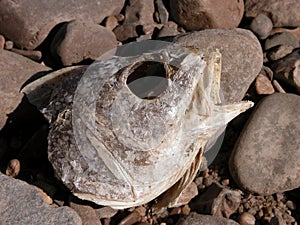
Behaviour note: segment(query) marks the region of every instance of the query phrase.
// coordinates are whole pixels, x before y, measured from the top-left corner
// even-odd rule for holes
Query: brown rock
[[[298,94],[299,93],[300,95],[300,49],[297,49],[292,53],[285,57],[272,63],[271,66],[270,66],[274,73],[275,78],[288,84],[295,88]]]
[[[101,221],[100,220],[97,216],[95,211],[92,207],[87,205],[83,205],[77,204],[73,202],[71,202],[70,205],[70,207],[76,211],[81,218],[82,222],[83,225],[101,225]]]
[[[230,219],[226,219],[226,218],[208,215],[202,215],[192,212],[191,214],[186,217],[181,218],[176,225],[239,225],[238,223]]]
[[[106,218],[110,218],[114,216],[114,215],[119,211],[108,206],[106,206],[98,209],[95,209],[95,211],[99,219]]]
[[[21,48],[25,48],[31,50],[35,48],[42,43],[42,42],[53,28],[60,23],[76,19],[93,22],[94,23],[100,23],[105,17],[119,13],[124,4],[125,0],[97,0],[87,1],[83,0],[77,1],[67,1],[63,0],[47,1],[34,0],[12,1],[5,0],[0,2],[0,14],[2,19],[0,21],[0,33],[17,44]]]
[[[0,49],[4,49],[5,44],[5,40],[4,36],[0,34]]]
[[[9,50],[11,50],[13,48],[14,44],[12,41],[6,41],[5,44],[4,49]]]
[[[3,50],[0,49],[0,97],[1,95],[0,102],[0,128],[2,128],[7,118],[6,115],[13,111],[17,106],[20,102],[23,95],[19,91],[23,83],[28,79],[34,74],[43,71],[49,70],[49,68],[42,65],[34,62],[24,57],[9,51]]]
[[[286,45],[291,46],[294,48],[298,48],[299,46],[299,42],[296,37],[292,34],[288,32],[282,32],[284,33],[280,33],[273,35],[274,36],[268,38],[265,43],[264,49],[267,50],[268,50],[274,47],[281,45]]]
[[[277,0],[262,1],[260,0],[245,0],[245,15],[248,17],[256,17],[258,14],[263,13],[267,15],[270,15],[270,17],[275,27],[295,27],[300,26],[300,13],[299,15],[300,1],[298,0],[289,0],[277,2],[279,1]]]
[[[292,34],[300,41],[300,27],[292,29],[282,28],[276,28],[272,29],[271,34],[272,35],[279,33],[286,32],[288,32]]]
[[[105,23],[106,24],[104,24],[107,29],[112,30],[116,27],[118,26],[118,21],[116,17],[114,16],[110,16],[106,18]]]
[[[75,64],[87,59],[96,59],[109,50],[117,46],[117,41],[113,32],[106,28],[97,24],[87,22],[79,21],[73,21],[69,23],[64,25],[63,25],[54,38],[51,45],[51,50],[52,54],[58,57],[61,61],[64,66]]]
[[[258,14],[252,21],[250,25],[250,28],[260,39],[264,39],[268,37],[272,30],[273,26],[272,22],[270,18],[263,14]]]
[[[17,176],[18,176],[18,175],[20,171],[20,164],[19,160],[15,159],[11,159],[9,163],[6,170],[6,175],[10,177],[14,177],[13,178]]]
[[[238,26],[243,16],[244,10],[244,1],[228,0],[222,0],[224,1],[216,0],[207,1],[203,0],[174,0],[170,2],[170,12],[174,20],[181,26],[188,30],[198,30],[210,28],[234,28]]]
[[[264,98],[256,107],[251,115],[247,124],[244,128],[235,146],[230,159],[229,166],[232,177],[241,188],[263,195],[270,195],[274,193],[291,190],[300,186],[300,164],[299,160],[300,154],[300,125],[299,121],[300,107],[300,96],[292,94],[287,94],[275,93]]]
[[[181,33],[177,30],[177,24],[171,21],[170,21],[164,25],[161,29],[158,34],[158,37],[166,37],[175,36]]]
[[[24,50],[13,48],[11,48],[12,53],[13,52],[21,55],[31,59],[35,61],[37,61],[41,60],[42,56],[42,55],[41,51],[28,50]]]
[[[154,1],[144,0],[129,0],[129,2],[125,10],[125,19],[124,23],[131,24],[141,25],[154,24],[153,15],[155,10],[154,7]]]
[[[245,93],[260,71],[263,63],[263,56],[261,47],[259,41],[253,34],[253,33],[247,30],[237,28],[229,30],[221,29],[212,29],[190,33],[177,37],[174,42],[183,46],[198,49],[205,53],[214,51],[218,48],[222,54],[222,64],[221,85],[221,89],[224,96],[225,102],[234,102],[239,101],[243,98]]]
[[[281,45],[279,46],[278,46],[271,50],[269,52],[267,55],[270,61],[275,61],[280,59],[286,56],[292,52],[294,48],[293,46],[287,45]]]
[[[116,27],[113,31],[118,41],[122,42],[127,40],[131,38],[135,38],[138,37],[137,31],[136,30],[136,26],[133,24],[124,24]]]
[[[194,197],[198,195],[198,191],[197,186],[193,181],[189,186],[187,186],[176,200],[169,205],[169,207],[178,207],[189,203]]]
[[[192,201],[190,205],[192,210],[194,210],[199,213],[204,214],[211,214],[217,216],[223,217],[224,216],[228,218],[237,210],[240,204],[241,200],[241,196],[239,192],[237,191],[230,190],[218,184],[214,183],[214,184],[210,186],[207,190]]]
[[[81,219],[75,211],[68,207],[57,207],[49,206],[45,201],[39,191],[34,186],[30,185],[23,181],[12,178],[9,177],[0,173],[0,204],[1,224],[8,224],[21,225],[25,224],[38,225],[42,224],[47,225],[55,224],[76,225],[81,225],[82,223]]]
[[[273,87],[271,82],[265,75],[259,74],[256,79],[255,82],[255,84],[256,92],[261,95],[263,94],[265,95],[269,94],[273,94],[275,91]]]

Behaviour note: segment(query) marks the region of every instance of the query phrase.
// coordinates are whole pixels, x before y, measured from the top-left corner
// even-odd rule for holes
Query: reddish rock
[[[5,123],[7,118],[7,114],[11,113],[17,106],[20,102],[24,94],[19,93],[22,84],[34,74],[43,71],[49,70],[51,69],[24,57],[12,52],[0,49],[0,97],[1,95],[0,102],[0,130]]]
[[[3,35],[0,35],[0,49],[4,49],[5,43],[5,39]]]
[[[240,0],[236,1],[237,0],[213,0],[209,1],[203,0],[174,0],[170,2],[170,11],[173,19],[181,26],[188,30],[198,30],[210,28],[234,28],[238,26],[243,16],[244,10],[244,2]]]
[[[300,1],[298,0],[287,0],[283,1],[273,0],[264,1],[260,0],[245,0],[245,13],[246,17],[256,17],[258,14],[263,13],[267,15],[270,15],[270,17],[275,27],[296,27],[300,26],[300,15],[299,11],[300,5]]]
[[[104,27],[97,24],[87,22],[77,21],[73,21],[69,23],[62,26],[54,38],[51,45],[51,51],[53,55],[58,57],[64,66],[75,64],[87,59],[96,59],[106,52],[117,46],[117,41],[114,33],[110,30]]]
[[[118,26],[118,19],[114,16],[110,16],[106,18],[105,23],[106,24],[104,24],[107,29],[112,30],[116,27]]]
[[[255,85],[256,91],[258,94],[273,94],[275,91],[270,80],[265,76],[261,74],[259,74],[256,79],[255,81]]]
[[[93,22],[94,23],[100,23],[105,17],[119,13],[124,5],[125,0],[80,0],[76,1],[58,0],[49,1],[31,0],[20,0],[12,1],[4,0],[0,2],[0,13],[1,17],[0,24],[0,33],[17,44],[21,48],[25,48],[31,50],[35,48],[42,43],[42,42],[53,28],[58,24],[76,19]]]
[[[90,206],[86,205],[82,205],[71,202],[70,205],[71,208],[76,211],[81,218],[83,225],[101,225],[101,221],[100,220],[97,216],[95,210]]]

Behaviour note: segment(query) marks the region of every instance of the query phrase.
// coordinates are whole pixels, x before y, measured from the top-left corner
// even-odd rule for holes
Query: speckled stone
[[[241,188],[263,195],[270,195],[276,193],[294,189],[300,186],[300,137],[300,122],[299,118],[300,112],[300,96],[292,94],[286,94],[276,93],[263,99],[256,107],[249,119],[248,123],[244,128],[238,140],[232,153],[229,165],[231,173],[234,179]]]

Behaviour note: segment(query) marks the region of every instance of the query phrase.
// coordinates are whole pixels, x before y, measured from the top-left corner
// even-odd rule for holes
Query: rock
[[[251,214],[247,212],[245,212],[240,216],[239,221],[240,225],[255,225],[255,221],[256,221],[255,217]]]
[[[0,34],[0,49],[4,49],[5,44],[5,40],[4,36]]]
[[[192,182],[189,186],[187,186],[175,201],[170,204],[169,205],[170,209],[172,207],[177,207],[188,204],[194,197],[198,195],[198,191],[196,183]]]
[[[271,50],[269,52],[267,55],[269,60],[271,61],[275,61],[284,57],[291,53],[293,51],[294,47],[289,45],[281,45],[279,46],[278,46]]]
[[[106,218],[110,218],[114,216],[114,215],[119,211],[108,206],[104,206],[104,207],[97,209],[95,209],[95,211],[99,219]]]
[[[127,225],[134,224],[138,222],[141,222],[142,217],[146,215],[146,208],[142,207],[144,206],[140,206],[136,208],[135,209],[135,210],[128,215],[119,222],[118,225]]]
[[[210,28],[234,28],[238,26],[243,16],[244,10],[244,1],[228,0],[213,0],[209,1],[201,0],[174,0],[170,2],[170,12],[172,17],[179,25],[188,30],[198,30]]]
[[[270,18],[263,14],[258,14],[252,21],[250,25],[250,28],[260,39],[264,39],[268,37],[272,30],[273,26],[272,22]]]
[[[245,16],[248,17],[256,17],[258,14],[263,13],[267,15],[270,15],[270,19],[272,20],[274,26],[277,27],[295,27],[300,26],[300,13],[299,15],[300,1],[298,0],[290,0],[279,2],[276,0],[263,1],[259,0],[245,0]]]
[[[154,23],[153,15],[155,10],[154,7],[154,1],[144,0],[129,0],[129,2],[125,10],[125,19],[123,24],[119,26],[114,29],[114,32],[118,40],[122,42],[127,40],[131,38],[135,38],[140,34],[144,34],[149,35],[151,36],[155,28]]]
[[[263,94],[267,95],[268,94],[273,94],[275,91],[273,87],[271,82],[265,75],[259,74],[256,79],[255,82],[255,84],[256,92],[261,95]]]
[[[271,32],[271,35],[284,32],[288,32],[294,35],[298,40],[299,42],[300,40],[300,27],[292,29],[280,28],[273,28]]]
[[[73,21],[62,26],[53,39],[51,46],[51,51],[52,55],[57,56],[61,61],[64,66],[75,64],[87,59],[96,59],[109,50],[117,46],[117,41],[114,33],[110,30],[104,27],[97,24],[87,22],[79,21]]]
[[[76,19],[83,20],[87,22],[90,21],[94,23],[100,23],[105,17],[119,13],[124,5],[125,0],[109,0],[107,1],[101,0],[83,1],[85,0],[75,1],[56,0],[50,2],[37,0],[11,1],[5,0],[0,2],[0,14],[2,19],[0,21],[0,33],[17,44],[21,49],[24,48],[31,50],[39,46],[53,28],[60,23]]]
[[[71,202],[70,205],[70,207],[76,211],[81,218],[82,222],[83,225],[101,225],[101,221],[100,220],[97,216],[95,211],[92,207],[87,205],[83,205],[77,204],[73,202]]]
[[[284,89],[282,87],[278,82],[278,81],[274,79],[272,82],[273,86],[277,92],[284,93],[286,93]]]
[[[122,42],[127,40],[131,38],[135,38],[138,37],[137,31],[136,30],[136,26],[133,24],[124,24],[116,27],[113,31],[118,41]]]
[[[158,22],[162,24],[164,24],[168,22],[169,17],[169,13],[165,6],[163,2],[163,0],[155,0],[155,3],[157,8],[159,20]]]
[[[104,25],[107,29],[112,30],[118,26],[118,19],[114,16],[110,16],[106,18],[105,23]]]
[[[13,48],[9,49],[13,52],[26,57],[31,59],[35,61],[40,61],[42,57],[42,55],[41,51],[28,50],[24,50]]]
[[[299,93],[300,95],[300,49],[297,49],[292,53],[285,57],[272,63],[270,66],[274,73],[275,78],[288,84],[295,88],[298,94]]]
[[[23,181],[8,177],[6,175],[0,174],[0,204],[1,224],[9,224],[20,225],[27,224],[38,225],[42,224],[47,225],[55,224],[76,225],[76,224],[81,225],[82,223],[81,219],[75,211],[68,207],[57,207],[49,206],[44,200],[42,196],[38,190],[34,186],[30,185]]]
[[[23,94],[19,93],[22,84],[34,74],[43,71],[49,70],[49,68],[40,64],[34,62],[24,57],[9,51],[4,50],[0,49],[0,97],[1,95],[0,102],[0,130],[3,126],[7,118],[6,115],[13,111],[17,106],[20,102]]]
[[[239,225],[238,223],[230,219],[226,219],[226,218],[208,215],[202,215],[192,212],[191,214],[187,216],[180,219],[176,225],[211,225],[215,224],[222,225]]]
[[[211,214],[217,216],[224,217],[222,216],[229,218],[231,214],[233,214],[238,208],[240,204],[241,200],[241,194],[237,191],[230,190],[227,188],[218,184],[214,183],[207,189],[207,190],[192,201],[190,205],[191,209],[197,212],[197,213],[206,214]]]
[[[20,161],[16,159],[11,159],[9,163],[6,170],[6,175],[10,177],[14,177],[13,178],[17,176],[18,176],[18,175],[20,171]]]
[[[9,50],[11,50],[13,48],[14,44],[12,41],[6,41],[5,44],[4,49]]]
[[[232,30],[220,29],[212,29],[190,33],[177,37],[174,42],[183,46],[195,48],[207,53],[219,49],[222,54],[222,64],[221,85],[221,89],[224,96],[225,102],[236,102],[241,100],[244,96],[247,90],[258,74],[262,67],[263,59],[262,49],[258,40],[253,34],[253,33],[247,30],[237,28]]]
[[[171,21],[170,21],[165,24],[164,25],[161,29],[158,34],[158,38],[166,37],[175,36],[181,33],[177,30],[177,24]]]
[[[292,34],[288,32],[281,32],[283,33],[276,34],[271,37],[270,37],[267,39],[266,40],[264,48],[266,50],[268,50],[274,47],[281,45],[286,45],[291,46],[294,48],[298,48],[299,46],[299,42],[296,37]]]
[[[293,94],[285,94],[275,93],[275,94],[265,97],[256,107],[249,119],[248,124],[244,127],[231,155],[229,166],[232,177],[241,188],[263,195],[270,195],[274,193],[291,190],[300,186],[300,163],[299,159],[300,155],[300,125],[299,120],[300,106],[300,97]]]

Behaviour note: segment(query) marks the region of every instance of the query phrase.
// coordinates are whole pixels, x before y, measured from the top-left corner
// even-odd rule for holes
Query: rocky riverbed
[[[281,1],[277,0],[214,1],[192,0],[109,0],[73,1],[55,0],[46,2],[35,0],[12,1],[2,0],[0,4],[0,167],[0,224],[70,224],[171,225],[217,224],[266,225],[297,225],[300,221],[300,36],[300,0]],[[134,42],[140,42],[145,40],[158,40],[172,42],[181,46],[207,53],[219,49],[222,55],[221,89],[224,97],[223,102],[228,104],[242,100],[250,100],[255,103],[254,107],[234,119],[227,127],[221,148],[213,162],[206,164],[204,159],[201,168],[193,182],[182,195],[179,204],[154,210],[157,199],[147,204],[122,210],[118,210],[76,198],[57,177],[47,154],[49,123],[37,109],[32,105],[20,90],[30,82],[58,70],[73,66],[76,73],[83,73],[92,62],[111,49]]]

